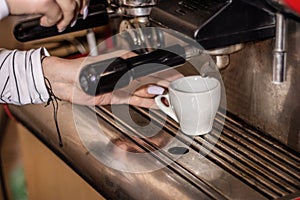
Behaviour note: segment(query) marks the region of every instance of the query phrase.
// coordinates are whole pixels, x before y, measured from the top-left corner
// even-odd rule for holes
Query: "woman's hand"
[[[27,14],[42,14],[41,21],[41,26],[52,26],[56,24],[59,31],[63,31],[67,26],[73,22],[76,22],[77,17],[79,13],[87,15],[85,13],[88,0],[6,0],[9,8],[10,14],[16,15]]]
[[[122,55],[123,58],[130,57],[134,54],[123,51],[115,51],[115,52],[95,57],[72,59],[72,60],[55,57],[48,57],[44,59],[43,64],[44,76],[50,81],[54,94],[61,99],[78,104],[87,105],[97,105],[120,104],[129,104],[147,108],[155,106],[154,98],[155,96],[151,90],[157,90],[157,86],[167,88],[170,82],[183,76],[175,70],[171,70],[165,71],[148,76],[137,79],[131,82],[129,86],[111,92],[96,96],[90,96],[83,92],[79,85],[78,81],[79,73],[82,67],[90,63]]]

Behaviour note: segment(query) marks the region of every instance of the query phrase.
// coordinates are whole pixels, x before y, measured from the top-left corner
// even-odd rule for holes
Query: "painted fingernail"
[[[65,27],[58,29],[59,34],[60,33],[63,32],[66,28],[67,27]]]
[[[165,89],[163,87],[157,86],[152,86],[154,85],[150,86],[147,88],[147,93],[150,94],[159,95],[163,94],[163,93]]]
[[[88,14],[88,6],[85,6],[83,12],[83,19],[85,20],[87,18]]]
[[[77,18],[71,23],[70,27],[74,27],[77,22]]]

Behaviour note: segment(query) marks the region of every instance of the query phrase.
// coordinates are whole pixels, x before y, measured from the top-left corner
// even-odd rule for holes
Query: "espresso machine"
[[[108,0],[95,7],[99,16],[91,19],[95,24],[89,23],[68,32],[91,28],[97,26],[110,25],[113,33],[133,31],[126,40],[131,41],[137,55],[134,59],[110,61],[103,61],[86,66],[87,71],[81,73],[81,87],[90,95],[100,94],[111,91],[115,86],[114,82],[128,72],[137,73],[139,78],[167,68],[163,67],[133,71],[141,64],[156,63],[172,68],[180,66],[180,70],[184,72],[188,67],[187,61],[189,56],[186,48],[179,45],[166,46],[165,37],[158,32],[144,33],[137,30],[142,28],[157,27],[175,31],[195,41],[203,47],[205,54],[210,56],[221,75],[225,90],[226,100],[226,111],[222,113],[222,107],[215,119],[213,131],[205,136],[190,137],[180,133],[178,124],[158,111],[129,106],[130,117],[143,127],[136,126],[129,118],[126,106],[118,106],[116,115],[112,106],[97,106],[93,108],[66,104],[62,104],[60,108],[64,119],[72,118],[66,123],[60,122],[63,141],[66,145],[62,148],[57,146],[55,129],[46,121],[51,120],[52,114],[36,117],[34,113],[38,113],[39,107],[20,108],[12,107],[14,115],[86,180],[91,186],[108,199],[279,199],[296,199],[300,197],[300,124],[300,88],[300,71],[298,67],[300,60],[300,20],[298,12],[280,0],[172,0]],[[32,30],[36,29],[37,25],[30,26],[23,22],[16,26],[15,37],[21,41],[34,41]],[[143,38],[155,38],[156,46],[150,50],[143,48]],[[124,143],[130,147],[127,154],[113,148],[112,143],[120,145]],[[107,78],[100,84],[89,78],[93,72]],[[155,127],[160,127],[159,136],[146,137]],[[105,72],[96,68],[104,62],[112,63]],[[97,123],[101,123],[101,131],[108,137],[103,140],[97,133]],[[150,153],[140,160],[129,153]],[[135,77],[128,77],[121,87],[128,85]],[[89,149],[74,147],[78,143],[82,143]],[[127,166],[140,170],[138,174],[129,170]],[[173,144],[166,145],[167,141],[175,139]],[[154,126],[144,129],[152,121]],[[27,35],[29,39],[19,39]],[[82,132],[79,137],[74,132]],[[150,172],[149,166],[156,168]],[[108,138],[112,141],[106,146]],[[61,34],[55,31],[51,35]],[[94,117],[97,122],[91,122]]]

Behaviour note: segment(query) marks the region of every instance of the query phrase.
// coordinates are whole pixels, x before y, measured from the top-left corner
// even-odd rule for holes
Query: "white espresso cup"
[[[211,77],[193,76],[188,76],[176,80],[170,83],[168,93],[164,95],[160,95],[155,98],[155,101],[157,105],[161,110],[180,124],[180,128],[182,132],[188,135],[202,135],[207,133],[211,131],[212,129],[214,119],[220,103],[221,93],[221,89],[220,82],[216,79]],[[163,103],[163,97],[169,102],[169,107]]]

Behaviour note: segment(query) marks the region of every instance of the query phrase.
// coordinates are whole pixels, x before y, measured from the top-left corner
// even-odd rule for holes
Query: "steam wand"
[[[287,20],[284,15],[280,13],[276,13],[276,34],[275,45],[273,53],[273,83],[278,84],[283,83],[286,79],[286,54],[287,27],[287,23],[286,25]]]

